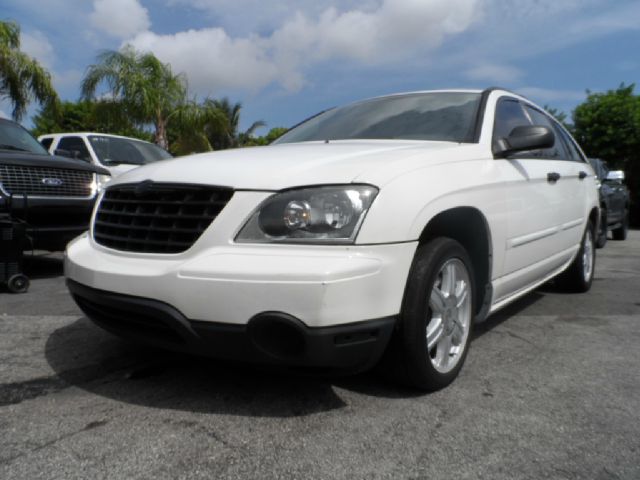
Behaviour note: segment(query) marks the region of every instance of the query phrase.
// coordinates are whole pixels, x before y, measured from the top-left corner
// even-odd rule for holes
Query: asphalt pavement
[[[0,479],[156,479],[297,478],[561,479],[640,479],[640,231],[632,231],[625,242],[611,241],[598,254],[593,290],[586,294],[563,294],[546,285],[497,314],[476,330],[469,355],[459,378],[450,387],[429,395],[401,388],[371,373],[345,378],[318,377],[272,371],[164,352],[128,344],[103,331],[84,318],[65,290],[60,254],[37,254],[27,262],[32,285],[28,294],[14,295],[0,291]]]

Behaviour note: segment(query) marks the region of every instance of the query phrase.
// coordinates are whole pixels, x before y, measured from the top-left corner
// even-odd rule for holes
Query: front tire
[[[577,293],[582,293],[588,291],[591,287],[593,279],[595,267],[595,243],[594,239],[595,235],[593,223],[589,221],[585,230],[578,253],[571,264],[558,278],[558,283],[564,290]]]
[[[473,323],[473,308],[475,293],[473,267],[468,254],[459,243],[449,238],[441,237],[432,240],[418,248],[407,282],[398,329],[395,333],[385,359],[387,373],[405,385],[427,391],[438,390],[450,384],[457,376],[467,356]]]

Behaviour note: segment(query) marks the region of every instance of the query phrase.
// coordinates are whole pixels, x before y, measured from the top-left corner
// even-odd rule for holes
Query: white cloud
[[[46,36],[41,31],[36,31],[32,33],[27,33],[23,32],[20,37],[21,49],[23,52],[36,59],[40,63],[47,68],[51,68],[55,57],[53,47]]]
[[[114,37],[124,39],[146,30],[150,27],[151,23],[149,18],[147,9],[140,4],[138,0],[95,0],[93,3],[94,9],[90,16],[90,21],[93,26],[102,31]]]
[[[345,60],[360,64],[393,64],[408,58],[424,58],[448,36],[464,31],[473,22],[479,0],[384,0],[376,2],[365,2],[363,7],[340,10],[326,2],[320,2],[326,7],[314,17],[293,7],[293,2],[288,2],[292,9],[282,24],[267,34],[236,36],[221,28],[212,28],[182,32],[171,35],[159,35],[148,31],[139,34],[129,41],[137,49],[152,51],[162,60],[170,63],[176,72],[185,72],[189,77],[191,87],[200,93],[212,93],[225,88],[261,89],[274,82],[291,91],[298,89],[305,83],[304,73],[307,69],[320,63]],[[206,4],[215,5],[221,0],[195,0],[202,9]],[[255,0],[237,0],[242,5],[252,4],[259,5]]]
[[[506,84],[511,83],[519,79],[523,76],[523,71],[517,68],[505,65],[488,64],[484,64],[471,68],[466,71],[466,76],[473,80],[486,81],[498,84]]]

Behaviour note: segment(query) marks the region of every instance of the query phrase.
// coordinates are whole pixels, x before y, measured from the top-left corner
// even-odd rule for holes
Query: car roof
[[[151,144],[152,143],[138,138],[112,134],[99,132],[91,132],[83,131],[81,132],[65,132],[45,134],[39,136],[38,139],[69,136],[79,136],[83,137],[92,136],[100,136],[125,139],[142,142]]]

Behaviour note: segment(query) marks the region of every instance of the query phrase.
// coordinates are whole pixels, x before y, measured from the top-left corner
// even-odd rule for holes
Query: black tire
[[[407,283],[398,327],[393,336],[382,363],[382,371],[394,380],[406,385],[426,391],[435,391],[448,385],[456,378],[466,358],[472,331],[475,294],[473,267],[468,254],[458,242],[448,238],[441,237],[432,240],[417,249]],[[434,296],[443,301],[440,315],[433,315]],[[432,347],[428,349],[427,335],[431,327]],[[447,283],[448,297],[443,290]],[[459,301],[461,308],[456,307]]]
[[[629,223],[629,210],[625,209],[623,218],[621,226],[617,228],[612,230],[612,235],[614,240],[620,240],[618,241],[626,240],[628,231]]]
[[[30,281],[25,275],[21,274],[15,274],[9,278],[7,282],[7,286],[8,290],[12,293],[23,293],[27,292],[30,285]]]
[[[595,235],[593,223],[589,221],[583,235],[579,250],[575,258],[568,268],[557,278],[557,283],[561,289],[569,292],[580,293],[587,292],[591,287],[595,269]]]
[[[595,241],[596,248],[602,248],[606,245],[607,241],[608,228],[607,225],[607,216],[603,206],[600,224],[596,242]]]

